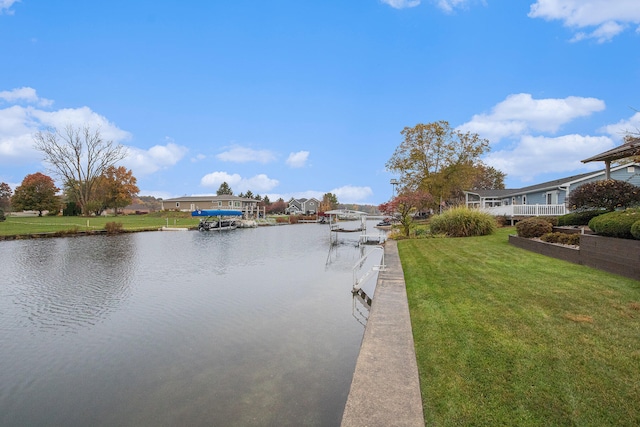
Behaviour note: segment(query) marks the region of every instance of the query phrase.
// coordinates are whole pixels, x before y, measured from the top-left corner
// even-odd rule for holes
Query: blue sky
[[[225,180],[236,194],[249,190],[272,199],[319,196],[332,191],[342,203],[379,204],[389,200],[393,191],[385,164],[401,141],[402,128],[440,120],[491,140],[491,151],[483,161],[507,173],[506,186],[515,188],[604,167],[600,164],[583,164],[579,161],[620,144],[624,132],[640,129],[640,6],[637,0],[338,0],[206,1],[172,2],[160,0],[64,1],[0,0],[0,181],[16,187],[28,173],[48,172],[40,154],[32,149],[34,132],[67,124],[99,126],[104,137],[128,147],[128,156],[121,164],[133,170],[142,194],[160,197],[213,194]]]

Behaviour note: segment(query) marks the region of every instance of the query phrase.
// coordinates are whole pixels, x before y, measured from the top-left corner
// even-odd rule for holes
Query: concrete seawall
[[[403,272],[399,257],[396,241],[390,240],[385,243],[385,256],[386,270],[379,273],[375,294],[365,331],[341,425],[343,427],[357,427],[424,426],[423,410],[415,351]]]

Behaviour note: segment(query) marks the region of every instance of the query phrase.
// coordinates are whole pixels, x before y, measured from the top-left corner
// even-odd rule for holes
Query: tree
[[[389,202],[379,205],[378,209],[384,214],[393,217],[398,217],[402,226],[405,236],[409,236],[411,228],[413,224],[413,214],[425,208],[433,203],[433,196],[426,192],[418,190],[416,191],[405,191],[397,196]]]
[[[7,183],[2,182],[0,185],[0,208],[4,211],[9,211],[11,207],[11,201],[12,191],[10,187]]]
[[[136,184],[137,180],[132,174],[132,170],[127,170],[124,166],[117,167],[113,166],[108,167],[103,175],[106,187],[106,197],[104,203],[105,208],[113,208],[116,216],[118,208],[123,208],[131,204],[139,189]]]
[[[39,212],[40,217],[43,211],[57,211],[60,206],[60,201],[56,194],[59,190],[56,186],[52,178],[39,172],[28,175],[24,178],[20,186],[17,187],[14,194],[11,199],[11,204],[15,210],[35,210]]]
[[[250,191],[252,190],[248,190],[244,196],[246,198],[250,199],[254,198],[254,196],[252,192]]]
[[[467,189],[472,190],[483,190],[504,189],[505,187],[504,181],[506,174],[490,166],[488,166],[480,162],[475,168],[476,171],[471,186]]]
[[[287,207],[287,203],[281,198],[280,198],[275,202],[271,203],[267,206],[266,207],[266,213],[273,214],[280,214],[284,213]]]
[[[227,182],[223,182],[220,186],[216,193],[218,195],[233,195],[233,191],[232,190],[229,186]]]
[[[432,208],[440,202],[445,201],[463,189],[467,188],[472,184],[475,173],[475,169],[480,163],[480,156],[489,150],[489,141],[469,132],[465,133],[452,129],[447,121],[439,121],[427,124],[419,124],[412,128],[406,126],[401,133],[405,137],[403,141],[386,164],[387,169],[400,175],[400,192],[421,190],[433,195],[435,199],[431,202]]]
[[[325,193],[323,196],[320,206],[320,211],[323,211],[321,212],[332,210],[337,208],[338,204],[338,199],[336,195],[332,193]]]
[[[622,207],[628,207],[640,204],[640,187],[634,185],[628,182],[610,179],[596,181],[584,184],[578,187],[569,194],[568,203],[572,210],[603,209],[609,211],[613,211],[617,208]]]
[[[97,180],[105,171],[108,167],[115,164],[126,156],[126,149],[121,145],[114,145],[112,141],[107,141],[102,138],[99,128],[93,130],[87,125],[81,128],[68,124],[61,130],[53,128],[45,132],[40,131],[34,135],[35,148],[44,154],[44,161],[50,165],[53,170],[65,183],[69,183],[77,201],[82,208],[84,215],[89,213],[87,203],[92,199],[94,186]]]

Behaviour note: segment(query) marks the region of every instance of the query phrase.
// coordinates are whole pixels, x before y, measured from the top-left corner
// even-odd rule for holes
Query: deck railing
[[[566,214],[567,210],[564,204],[546,205],[505,205],[496,207],[482,208],[481,210],[495,216],[507,216],[511,217],[516,216],[558,216]]]

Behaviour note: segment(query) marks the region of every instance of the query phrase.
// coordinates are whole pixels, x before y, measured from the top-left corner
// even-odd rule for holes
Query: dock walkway
[[[385,259],[386,269],[379,272],[375,294],[365,331],[341,425],[343,427],[359,427],[424,426],[423,410],[418,371],[403,272],[399,257],[396,240],[388,240],[385,245]]]

